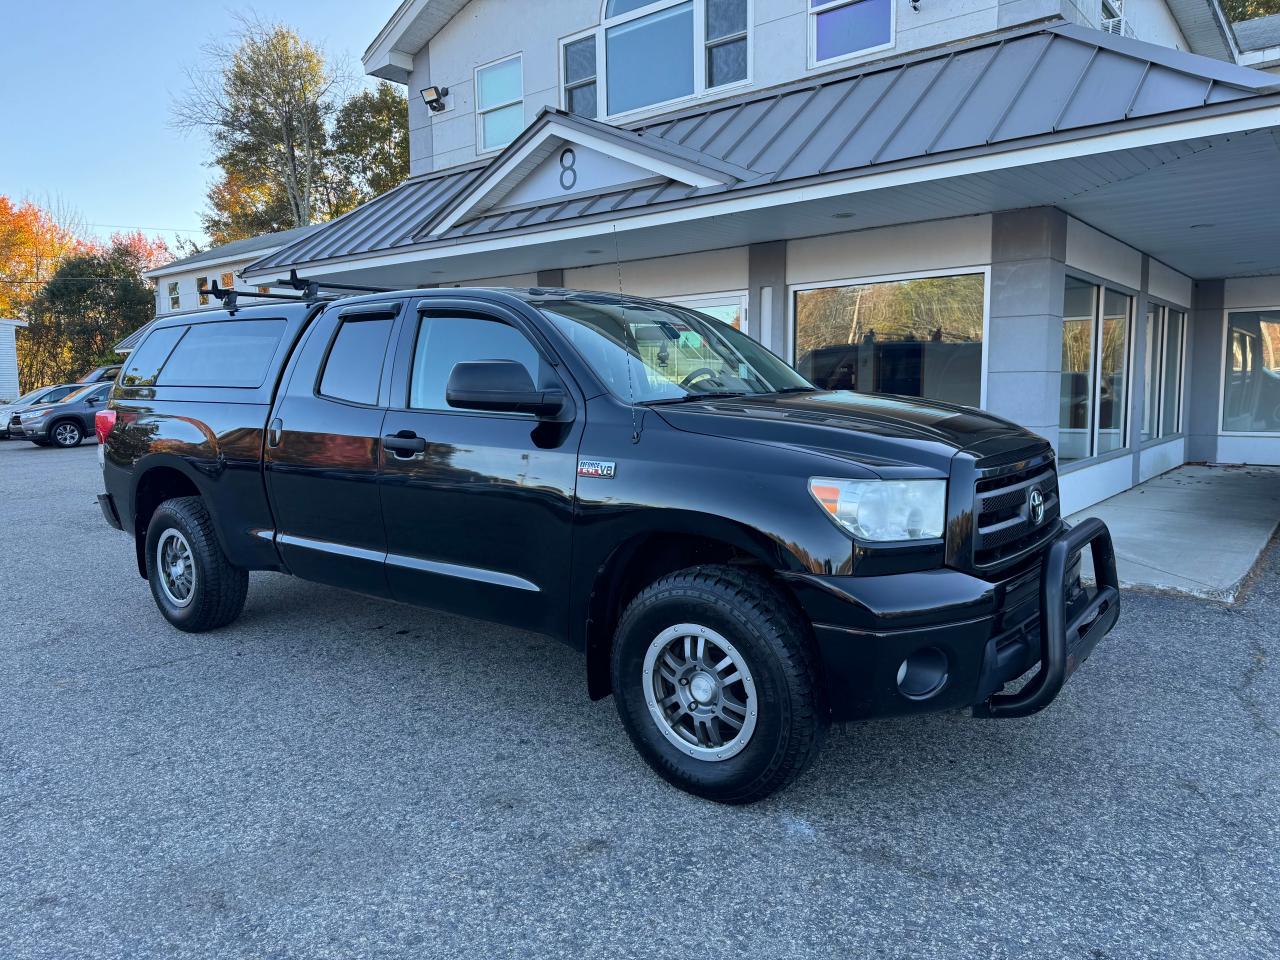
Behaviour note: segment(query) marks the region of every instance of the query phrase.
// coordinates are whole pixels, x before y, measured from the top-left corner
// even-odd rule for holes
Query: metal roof
[[[135,349],[155,321],[154,317],[153,319],[113,346],[113,352],[124,354],[128,353]]]
[[[1280,46],[1280,14],[1273,15],[1237,22],[1233,26],[1238,45],[1242,51],[1255,51]]]
[[[620,131],[600,122],[572,118],[598,135],[606,130],[710,166],[728,164],[744,173],[716,187],[696,189],[674,180],[465,220],[434,239],[423,232],[442,210],[482,177],[482,166],[413,180],[250,267],[250,272],[417,246],[425,248],[508,232],[529,233],[546,224],[614,217],[623,212],[692,202],[736,191],[777,189],[809,181],[850,178],[887,165],[924,164],[946,157],[993,153],[1024,144],[1143,124],[1187,111],[1228,110],[1236,103],[1276,90],[1277,78],[1270,74],[1078,26],[1055,22],[787,85],[685,110]],[[565,119],[561,111],[547,110],[530,127]],[[530,134],[530,130],[490,163],[499,165]]]
[[[206,262],[219,262],[283,247],[299,240],[308,234],[320,228],[324,224],[314,224],[307,226],[253,237],[214,247],[197,254],[167,263],[146,273],[148,277],[162,276],[180,269],[189,269]]]
[[[325,225],[323,229],[252,264],[246,271],[257,271],[383,250],[392,250],[412,243],[414,234],[420,226],[470,184],[484,171],[485,164],[425,175],[408,180],[384,194]]]

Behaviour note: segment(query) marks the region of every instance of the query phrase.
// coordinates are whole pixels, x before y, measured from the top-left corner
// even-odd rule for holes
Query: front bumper
[[[1118,619],[1119,597],[1110,533],[1102,522],[1091,519],[1055,537],[1037,562],[998,582],[987,581],[951,568],[876,577],[791,577],[791,586],[814,627],[833,720],[845,720],[968,708],[981,716],[1026,716],[1048,706],[1076,667],[1083,662]],[[910,677],[900,673],[906,663],[939,663],[937,688],[911,690]],[[1091,548],[1099,586],[1087,590],[1078,584],[1079,554],[1086,547]],[[1040,663],[1041,669],[1016,695],[1003,695],[1002,688]]]
[[[47,426],[43,423],[34,425],[18,424],[11,424],[9,428],[9,434],[12,439],[22,439],[31,440],[44,439],[47,434]]]

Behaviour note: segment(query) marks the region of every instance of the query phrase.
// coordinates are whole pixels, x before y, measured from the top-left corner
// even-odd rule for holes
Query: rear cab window
[[[173,349],[154,380],[157,386],[219,387],[258,388],[263,384],[286,327],[285,319],[228,320],[192,325]]]
[[[332,340],[321,374],[317,391],[323,397],[369,406],[378,405],[385,358],[395,322],[396,312],[388,311],[378,314],[343,316]]]
[[[188,329],[185,325],[155,329],[131,354],[121,375],[120,382],[122,386],[149,386],[154,385],[159,372],[175,346]]]

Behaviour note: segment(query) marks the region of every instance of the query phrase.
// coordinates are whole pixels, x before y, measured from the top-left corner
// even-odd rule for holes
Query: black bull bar
[[[1042,710],[1053,701],[1076,668],[1085,661],[1102,637],[1114,627],[1119,615],[1119,587],[1112,538],[1106,525],[1098,518],[1087,518],[1058,537],[1050,546],[1043,560],[1040,584],[1040,662],[1038,672],[1018,691],[1008,694],[995,694],[973,708],[974,716],[997,718],[1028,716]],[[1087,546],[1091,549],[1096,588],[1086,604],[1073,615],[1068,616],[1066,576],[1070,560]]]

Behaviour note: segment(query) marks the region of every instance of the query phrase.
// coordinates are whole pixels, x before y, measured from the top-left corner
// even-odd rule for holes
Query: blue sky
[[[185,228],[184,236],[200,238],[198,214],[215,171],[204,165],[209,151],[202,134],[185,134],[171,127],[171,104],[186,88],[186,70],[201,67],[201,47],[210,35],[229,28],[236,12],[251,12],[292,25],[303,37],[320,44],[331,57],[348,57],[354,74],[361,75],[359,56],[396,7],[396,0],[260,0],[250,5],[227,5],[186,0],[14,0],[6,5],[0,48],[0,195],[63,203],[87,221],[91,232],[104,236],[117,229],[138,227],[172,241],[176,228]]]

